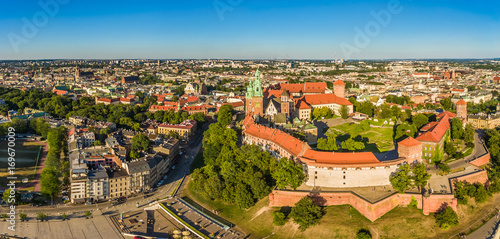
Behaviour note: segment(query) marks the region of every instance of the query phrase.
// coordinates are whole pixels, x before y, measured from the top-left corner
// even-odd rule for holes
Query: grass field
[[[22,186],[21,180],[24,178],[28,178],[31,182],[36,176],[35,170],[36,166],[36,160],[41,146],[36,143],[37,142],[18,141],[14,147],[16,155],[15,156],[16,164],[15,171],[15,175],[18,179],[17,186]],[[5,187],[9,180],[5,177],[9,176],[8,171],[8,158],[7,151],[8,146],[6,141],[0,143],[0,187]],[[23,190],[31,190],[27,188]],[[34,187],[33,186],[31,189],[32,191]]]
[[[237,228],[242,230],[248,235],[248,238],[262,238],[268,236],[270,238],[355,238],[356,233],[361,229],[368,229],[375,238],[447,238],[459,232],[461,228],[457,227],[447,230],[442,230],[436,226],[435,220],[432,215],[427,216],[423,215],[421,210],[404,207],[398,207],[389,212],[374,222],[370,221],[349,205],[329,206],[325,208],[325,213],[317,225],[311,227],[304,231],[299,230],[297,225],[290,220],[282,227],[272,225],[272,212],[280,208],[268,208],[269,200],[267,197],[261,200],[253,207],[247,210],[241,209],[233,205],[227,205],[219,201],[212,201],[207,199],[193,191],[190,182],[187,189],[182,193],[210,211],[215,209],[220,212],[219,215],[231,223],[238,225]],[[461,227],[466,227],[465,222]]]
[[[359,139],[365,143],[365,149],[362,151],[369,151],[375,153],[383,152],[391,150],[394,146],[393,141],[393,128],[386,128],[370,127],[368,131],[359,132],[359,125],[347,123],[331,127],[329,129],[326,133],[326,135],[334,134],[337,135],[337,141],[343,141],[347,139],[352,136],[354,138],[359,135],[363,139]]]

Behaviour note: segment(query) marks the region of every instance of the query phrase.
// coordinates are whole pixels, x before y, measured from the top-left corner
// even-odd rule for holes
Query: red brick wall
[[[489,153],[485,155],[474,160],[470,162],[469,163],[475,166],[479,166],[487,164],[490,160],[490,155]]]
[[[482,170],[474,173],[459,177],[452,179],[452,185],[454,185],[454,182],[459,181],[465,181],[470,183],[473,184],[478,182],[483,184],[483,185],[487,183],[488,181],[488,177],[487,172],[486,170]]]
[[[325,206],[334,205],[340,205],[349,204],[370,220],[374,221],[397,206],[400,205],[405,206],[409,204],[412,196],[419,202],[417,207],[424,210],[424,214],[438,211],[444,203],[450,204],[455,211],[457,203],[453,195],[432,195],[427,198],[423,198],[422,195],[416,194],[395,194],[378,202],[373,204],[349,192],[341,192],[335,193],[323,193],[312,196],[314,201]],[[270,201],[269,206],[273,207],[292,206],[302,198],[306,196],[311,196],[309,192],[279,191],[275,190],[269,195]]]

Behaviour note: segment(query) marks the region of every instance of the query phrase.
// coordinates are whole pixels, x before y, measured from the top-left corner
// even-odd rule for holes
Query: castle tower
[[[283,89],[281,96],[281,113],[283,113],[287,115],[288,117],[290,114],[290,110],[289,95],[288,91],[285,89]]]
[[[422,163],[422,143],[412,137],[409,137],[405,139],[398,143],[398,156],[403,158],[407,158],[408,159],[410,163],[416,161],[420,163],[421,161]]]
[[[247,88],[246,97],[246,114],[252,116],[259,115],[263,115],[264,110],[263,101],[263,95],[262,84],[260,78],[260,73],[258,69],[255,74],[255,80],[250,82]]]
[[[345,98],[345,83],[341,80],[337,80],[334,84],[334,94],[338,97]]]
[[[457,117],[463,120],[464,122],[467,121],[467,103],[462,99],[460,99],[456,104],[456,113]]]

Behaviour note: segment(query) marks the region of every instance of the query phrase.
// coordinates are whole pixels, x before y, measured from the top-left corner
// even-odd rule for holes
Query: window
[[[343,179],[346,179],[346,177],[347,176],[343,175]]]

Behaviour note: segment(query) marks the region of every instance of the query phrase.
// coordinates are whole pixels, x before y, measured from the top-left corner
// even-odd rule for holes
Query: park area
[[[37,180],[41,171],[41,167],[40,166],[46,154],[47,147],[44,142],[26,141],[17,140],[15,146],[13,147],[15,151],[15,175],[10,175],[8,169],[8,142],[4,141],[0,142],[0,189],[5,189],[10,180],[7,179],[8,176],[13,176],[17,177],[16,183],[16,187],[21,190],[34,191]],[[22,182],[24,178],[25,182]]]
[[[392,127],[388,125],[380,127],[370,126],[366,120],[360,124],[353,123],[346,123],[330,127],[325,133],[326,136],[330,136],[335,135],[338,143],[350,138],[351,137],[356,141],[362,141],[365,145],[365,149],[362,151],[367,151],[375,153],[379,153],[388,151],[394,148],[393,137],[394,132]]]

